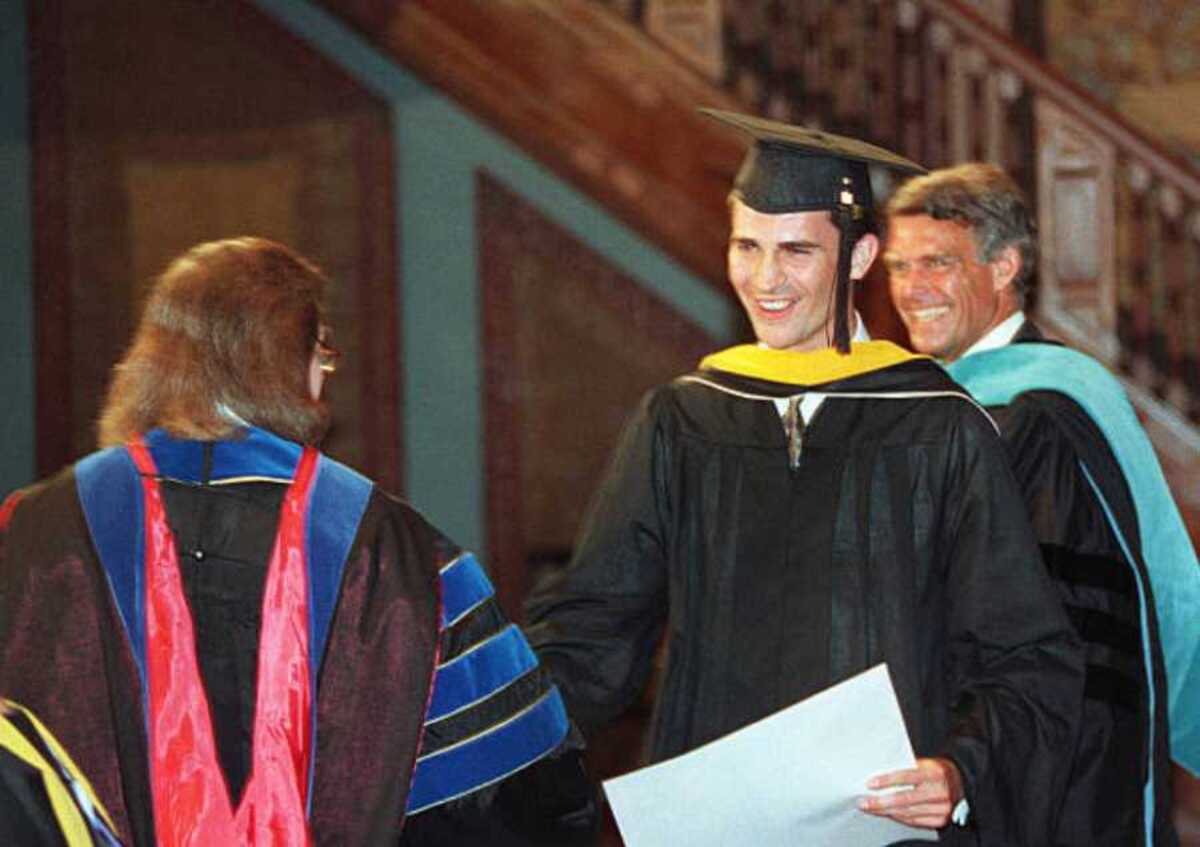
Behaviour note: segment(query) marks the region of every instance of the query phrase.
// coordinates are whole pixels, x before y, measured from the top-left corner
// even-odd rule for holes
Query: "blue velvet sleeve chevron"
[[[566,739],[570,728],[561,696],[539,663],[520,629],[508,621],[496,602],[493,587],[479,562],[467,552],[447,564],[440,572],[443,604],[440,658],[426,720],[425,733],[409,796],[408,813],[413,815],[464,796],[513,775],[555,751]]]

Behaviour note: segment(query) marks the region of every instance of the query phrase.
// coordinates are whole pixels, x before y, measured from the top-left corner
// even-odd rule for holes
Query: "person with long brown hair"
[[[331,360],[322,359],[322,332],[329,332],[323,303],[328,280],[314,265],[282,245],[261,238],[239,238],[196,245],[172,262],[151,293],[130,348],[115,370],[99,425],[101,447],[125,443],[131,436],[160,426],[177,437],[200,440],[227,439],[246,421],[298,443],[318,444],[329,427],[329,411],[321,399],[320,376],[315,383],[310,359],[331,368]]]
[[[482,844],[507,845],[588,843],[595,832],[595,801],[561,697],[520,633],[502,614],[481,565],[407,505],[316,449],[331,420],[321,392],[338,359],[323,301],[328,281],[315,265],[282,245],[255,237],[200,244],[175,259],[155,283],[129,350],[117,366],[99,424],[100,449],[49,480],[12,495],[0,512],[0,694],[32,708],[78,761],[126,842],[133,845]]]

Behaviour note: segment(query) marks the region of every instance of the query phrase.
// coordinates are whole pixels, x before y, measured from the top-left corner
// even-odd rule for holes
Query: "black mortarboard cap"
[[[880,165],[905,174],[925,173],[925,169],[904,157],[863,141],[835,134],[738,113],[701,107],[700,112],[746,133],[753,141],[734,182],[734,194],[748,206],[762,213],[777,214],[835,208],[839,205],[858,207],[853,217],[860,217],[873,206],[868,165]]]
[[[853,246],[851,235],[853,222],[865,220],[874,207],[868,166],[877,164],[905,174],[925,173],[925,169],[900,155],[856,139],[729,111],[701,108],[699,112],[747,133],[753,142],[734,181],[733,195],[747,206],[766,215],[828,210],[842,235],[839,245],[834,303],[834,347],[845,354],[850,351],[848,317],[850,294],[850,259]]]

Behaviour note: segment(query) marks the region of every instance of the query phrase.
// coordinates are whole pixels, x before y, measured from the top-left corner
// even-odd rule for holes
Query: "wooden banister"
[[[969,6],[957,0],[899,0],[914,3],[953,29],[958,37],[981,51],[997,67],[1017,75],[1024,84],[1040,97],[1048,98],[1067,114],[1079,121],[1085,129],[1112,142],[1125,154],[1141,162],[1161,178],[1170,182],[1194,198],[1200,199],[1200,176],[1195,167],[1166,148],[1065,75],[1013,41],[983,18]]]

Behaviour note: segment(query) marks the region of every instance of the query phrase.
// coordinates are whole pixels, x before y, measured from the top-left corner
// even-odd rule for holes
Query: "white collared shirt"
[[[1005,346],[1010,343],[1026,319],[1024,311],[1019,309],[980,338],[963,353],[963,357],[976,353]]]

